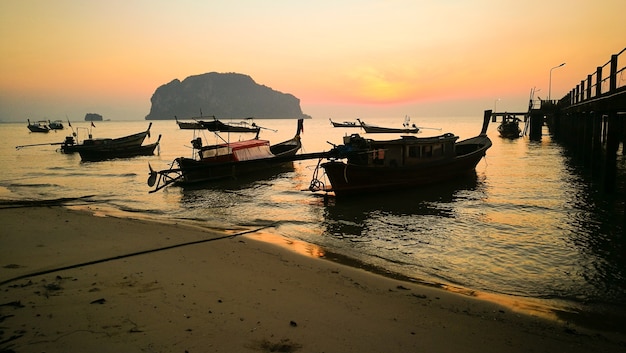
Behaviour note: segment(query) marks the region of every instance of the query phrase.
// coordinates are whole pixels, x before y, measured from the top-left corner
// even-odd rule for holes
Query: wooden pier
[[[584,161],[585,165],[591,167],[592,173],[599,174],[605,191],[610,192],[615,190],[617,179],[617,155],[621,146],[621,154],[625,153],[624,144],[626,133],[624,120],[626,119],[626,47],[618,53],[612,55],[609,61],[587,76],[565,96],[556,102],[550,102],[537,113],[545,116],[550,133],[558,141],[562,143]]]
[[[541,101],[539,109],[530,109],[529,114],[531,125],[531,140],[533,136],[533,123],[539,134],[544,121],[547,125],[551,136],[576,156],[582,159],[584,166],[590,170],[593,177],[607,193],[615,193],[624,202],[625,184],[622,179],[626,173],[622,170],[618,170],[617,162],[619,154],[626,154],[625,142],[626,130],[626,47],[618,53],[611,56],[610,60],[585,77],[566,95],[558,101]],[[617,187],[621,185],[622,191]]]

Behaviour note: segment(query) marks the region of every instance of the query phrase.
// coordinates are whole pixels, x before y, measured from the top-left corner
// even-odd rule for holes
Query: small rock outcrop
[[[157,88],[151,98],[151,109],[145,120],[163,120],[167,119],[197,117],[201,115],[222,118],[299,118],[303,116],[299,99],[292,95],[276,91],[266,86],[257,84],[250,76],[236,73],[220,73],[213,72],[189,77],[181,81],[176,79]]]
[[[102,115],[94,113],[87,113],[85,116],[85,121],[103,121],[103,119]]]

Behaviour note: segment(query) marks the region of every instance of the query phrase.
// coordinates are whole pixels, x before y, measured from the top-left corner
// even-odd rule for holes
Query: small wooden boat
[[[254,123],[249,123],[245,121],[242,121],[238,123],[225,123],[217,119],[213,115],[213,120],[209,121],[202,120],[198,120],[197,121],[195,117],[193,122],[184,122],[180,121],[175,117],[177,123],[180,129],[187,129],[200,130],[204,129],[208,130],[212,132],[223,132],[246,133],[258,133],[261,128]]]
[[[329,161],[318,165],[323,169],[332,187],[327,188],[317,177],[319,171],[315,171],[310,190],[315,191],[332,191],[338,196],[357,194],[366,194],[372,192],[413,187],[455,179],[475,170],[476,165],[485,155],[492,144],[486,133],[491,115],[491,110],[485,112],[482,130],[478,136],[457,142],[458,136],[448,133],[439,136],[420,138],[412,136],[404,136],[400,139],[384,141],[366,139],[356,134],[344,137],[344,144],[331,149]]]
[[[28,120],[28,126],[27,124],[28,129],[32,132],[47,133],[50,131],[50,127],[48,126],[47,121],[40,121],[32,123],[31,123],[29,119]]]
[[[333,127],[341,127],[360,128],[361,126],[361,125],[356,123],[356,122],[347,121],[341,122],[335,122],[331,119],[329,119]]]
[[[159,135],[158,140],[154,143],[146,145],[132,146],[124,146],[112,144],[95,145],[94,148],[90,148],[80,149],[78,152],[80,155],[82,161],[89,161],[93,162],[121,158],[129,158],[139,156],[146,156],[153,155],[155,150],[158,146],[162,135]]]
[[[252,175],[263,170],[269,171],[275,169],[277,170],[287,164],[292,164],[294,159],[292,159],[301,148],[300,136],[304,120],[299,119],[295,136],[291,139],[271,146],[268,140],[259,140],[258,134],[254,139],[203,146],[201,137],[191,141],[194,151],[195,158],[180,157],[175,159],[170,168],[158,171],[153,170],[151,166],[148,181],[148,185],[155,188],[149,192],[155,192],[171,184],[189,184],[237,177],[245,175]]]
[[[176,124],[177,123],[180,129],[191,129],[193,130],[204,129],[204,128],[200,122],[196,121],[195,120],[191,122],[179,121],[175,115]]]
[[[64,153],[70,153],[79,152],[82,150],[92,150],[104,147],[138,147],[142,145],[146,137],[150,137],[150,130],[152,123],[150,123],[147,130],[134,134],[117,138],[92,138],[90,132],[88,140],[87,138],[81,143],[77,143],[75,133],[71,136],[67,136],[60,149]]]
[[[249,123],[245,121],[242,121],[238,123],[223,123],[222,121],[215,119],[212,121],[200,121],[201,125],[206,129],[212,132],[222,132],[245,133],[258,133],[261,128],[254,123]]]
[[[521,137],[521,130],[519,126],[520,119],[515,116],[509,115],[504,115],[501,123],[497,129],[501,137],[513,139]]]
[[[410,127],[405,124],[405,127],[401,128],[395,128],[381,127],[364,123],[359,119],[357,117],[357,121],[361,124],[359,125],[364,129],[366,133],[409,133],[413,134],[418,133],[420,129],[416,126],[414,124]]]
[[[48,125],[51,130],[60,130],[64,129],[64,125],[62,121],[60,120],[57,120],[53,121],[48,121],[49,124]]]

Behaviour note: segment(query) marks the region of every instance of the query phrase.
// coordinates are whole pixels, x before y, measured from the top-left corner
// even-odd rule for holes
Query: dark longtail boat
[[[175,120],[178,125],[180,129],[190,129],[195,130],[200,129],[204,129],[204,128],[201,123],[201,122],[195,120],[190,122],[186,121],[179,121],[175,115]]]
[[[161,134],[156,142],[148,145],[130,146],[122,146],[111,144],[97,146],[97,148],[83,149],[78,151],[82,161],[88,161],[93,162],[121,158],[130,158],[140,156],[148,156],[153,155],[155,150],[158,146],[161,138]]]
[[[208,121],[202,120],[202,115],[199,119],[195,118],[194,117],[192,122],[179,121],[176,116],[175,119],[180,129],[191,129],[198,130],[205,129],[212,132],[224,132],[247,133],[258,133],[261,128],[254,123],[249,123],[245,121],[242,121],[238,123],[225,123],[212,116],[213,120]]]
[[[175,159],[170,168],[158,171],[153,170],[151,166],[148,181],[150,187],[156,187],[149,192],[155,192],[172,184],[188,184],[212,181],[254,174],[259,171],[277,169],[293,162],[293,158],[301,147],[300,135],[302,131],[303,120],[299,118],[295,136],[291,139],[271,146],[268,140],[259,140],[258,134],[252,139],[204,146],[200,137],[191,141],[196,158],[179,157]]]
[[[331,119],[329,119],[333,127],[341,127],[356,128],[360,128],[361,126],[361,125],[356,123],[356,122],[347,121],[341,122],[336,122]]]
[[[32,123],[31,123],[29,119],[28,120],[28,126],[27,124],[28,129],[32,132],[36,132],[47,133],[51,130],[47,123],[47,121],[40,121]]]
[[[401,128],[395,128],[383,127],[367,124],[363,122],[359,119],[357,120],[366,133],[418,133],[420,129],[414,125],[410,126],[405,125],[405,127]]]
[[[258,133],[261,128],[254,123],[250,124],[244,121],[237,123],[230,123],[226,124],[219,120],[216,119],[212,121],[202,121],[198,122],[202,125],[202,127],[212,132],[223,132],[246,133]]]
[[[62,121],[61,120],[57,120],[51,121],[49,119],[48,123],[49,123],[48,125],[51,130],[60,130],[64,129],[64,125]]]
[[[86,139],[81,143],[77,143],[74,136],[67,136],[60,149],[64,153],[72,153],[84,151],[96,150],[106,148],[113,148],[138,147],[142,145],[145,138],[150,136],[150,130],[152,123],[150,123],[147,130],[134,134],[117,138],[92,138],[90,133],[90,138]]]
[[[330,152],[330,161],[320,164],[332,186],[328,189],[317,177],[317,170],[311,183],[311,191],[333,191],[336,196],[355,194],[363,194],[371,192],[420,186],[454,179],[474,171],[477,164],[484,156],[492,144],[486,133],[492,112],[488,109],[485,113],[482,129],[479,135],[457,143],[458,136],[448,133],[439,136],[420,138],[412,136],[403,136],[397,140],[377,141],[363,138],[357,134],[344,137],[344,144],[334,147]]]

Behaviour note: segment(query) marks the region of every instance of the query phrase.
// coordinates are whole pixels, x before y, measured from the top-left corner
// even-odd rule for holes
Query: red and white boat
[[[273,145],[267,140],[258,139],[258,134],[252,139],[204,146],[200,137],[191,141],[195,152],[195,158],[180,157],[175,159],[170,168],[158,171],[153,170],[150,166],[148,185],[155,188],[151,192],[157,191],[171,184],[187,184],[212,181],[248,175],[264,170],[269,170],[293,163],[294,157],[301,147],[300,134],[302,130],[303,120],[299,118],[295,136],[289,140]]]

